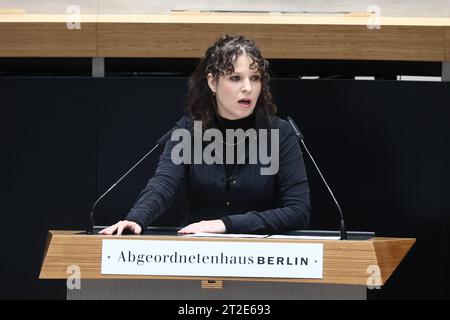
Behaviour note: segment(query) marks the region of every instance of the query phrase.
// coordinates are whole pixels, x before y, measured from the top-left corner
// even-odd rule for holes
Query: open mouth
[[[248,107],[246,108],[250,107],[251,103],[251,99],[245,98],[244,99],[240,99],[238,102],[241,107]]]

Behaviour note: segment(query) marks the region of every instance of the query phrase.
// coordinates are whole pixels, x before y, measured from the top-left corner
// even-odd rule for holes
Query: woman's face
[[[256,63],[251,70],[250,66],[252,59],[245,54],[241,54],[234,62],[234,72],[224,76],[220,76],[217,82],[213,79],[212,73],[208,74],[208,83],[211,89],[216,95],[216,99],[219,115],[224,118],[234,120],[246,117],[252,114],[261,91],[261,74],[257,71]]]

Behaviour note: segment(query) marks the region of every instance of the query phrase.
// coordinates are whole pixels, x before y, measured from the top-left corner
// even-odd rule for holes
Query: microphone
[[[320,176],[322,180],[327,188],[333,199],[335,204],[338,209],[340,216],[340,240],[347,240],[347,233],[344,220],[343,213],[340,206],[322,174],[315,161],[305,144],[304,142],[304,138],[302,134],[295,123],[292,118],[288,116],[287,120],[291,126],[297,137],[302,144],[304,148],[308,154]]]
[[[160,146],[165,144],[170,137],[172,133],[177,127],[176,126],[166,133],[159,139],[154,147],[148,152],[132,167],[122,176],[105,192],[95,201],[93,205],[91,210],[89,224],[87,230],[87,234],[92,234],[93,232],[95,220],[95,211],[99,202],[112,190],[130,173],[144,160],[155,150]]]

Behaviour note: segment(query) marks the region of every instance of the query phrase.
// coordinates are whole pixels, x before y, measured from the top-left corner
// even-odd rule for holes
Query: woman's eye
[[[233,81],[240,81],[241,79],[241,77],[239,76],[231,76],[229,79]],[[260,80],[260,76],[259,75],[257,76],[252,76],[250,79],[253,81],[258,81]]]

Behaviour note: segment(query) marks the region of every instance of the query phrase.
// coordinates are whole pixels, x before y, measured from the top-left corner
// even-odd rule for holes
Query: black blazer
[[[309,222],[310,210],[309,188],[302,153],[296,137],[288,122],[275,116],[268,118],[256,114],[255,121],[255,129],[279,129],[279,168],[277,173],[273,175],[261,175],[260,171],[261,167],[268,167],[259,163],[255,164],[248,164],[248,149],[246,149],[246,159],[245,164],[237,164],[234,168],[228,186],[225,180],[225,169],[223,164],[174,164],[171,159],[172,150],[179,141],[168,141],[162,154],[155,173],[140,194],[134,206],[125,219],[137,222],[144,230],[156,218],[165,212],[173,200],[182,180],[185,179],[190,210],[190,215],[187,220],[188,223],[204,220],[223,219],[228,233],[276,233],[305,228]],[[178,128],[184,128],[192,132],[193,122],[189,117],[185,116],[177,122]],[[269,138],[269,151],[272,147],[272,143]]]

